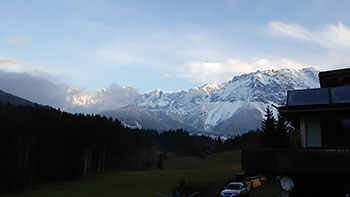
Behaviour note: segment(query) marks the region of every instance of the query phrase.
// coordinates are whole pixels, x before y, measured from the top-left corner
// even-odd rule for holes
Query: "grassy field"
[[[118,197],[125,196],[132,197],[134,196],[155,197],[157,192],[170,196],[177,186],[178,187],[181,180],[184,180],[187,184],[194,185],[202,185],[212,187],[217,195],[222,187],[229,179],[234,178],[236,173],[241,172],[240,159],[241,151],[232,151],[209,156],[205,159],[200,159],[196,157],[185,157],[169,159],[164,162],[164,169],[160,170],[134,171],[116,172],[112,172],[75,181],[59,182],[42,185],[37,188],[32,192],[8,196],[15,197],[48,196],[52,197],[59,196],[109,196]],[[253,189],[250,194],[251,197],[264,197],[279,196],[280,192],[278,184],[274,183],[269,183],[261,187]]]
[[[50,183],[40,186],[33,191],[25,194],[11,195],[12,196],[85,196],[150,196],[155,197],[157,192],[170,196],[171,192],[178,186],[180,181],[183,180],[187,183],[196,185],[220,182],[224,183],[231,178],[233,178],[236,173],[241,171],[240,160],[240,151],[232,151],[209,156],[205,159],[200,159],[196,157],[185,157],[169,159],[164,162],[164,169],[160,170],[135,171],[117,172],[112,172],[76,181]]]

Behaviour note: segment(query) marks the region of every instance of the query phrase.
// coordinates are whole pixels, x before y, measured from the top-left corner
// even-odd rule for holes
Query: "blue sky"
[[[350,1],[336,1],[316,0],[312,1],[284,0],[266,1],[228,0],[153,0],[141,1],[83,0],[31,1],[5,0],[0,2],[0,70],[11,72],[43,76],[54,82],[87,89],[91,91],[117,84],[121,86],[133,86],[141,92],[148,92],[158,88],[167,91],[178,91],[213,82],[218,83],[228,81],[235,75],[260,69],[297,68],[313,66],[321,70],[350,67]]]

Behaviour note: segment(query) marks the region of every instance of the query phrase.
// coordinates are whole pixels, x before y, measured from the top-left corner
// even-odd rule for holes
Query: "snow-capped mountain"
[[[161,131],[170,129],[183,128],[195,133],[202,132],[229,135],[240,134],[249,130],[260,128],[264,112],[267,106],[272,104],[278,106],[284,103],[286,99],[287,90],[311,88],[319,87],[318,76],[318,72],[313,68],[305,68],[297,70],[289,69],[256,71],[252,73],[236,76],[230,81],[220,84],[208,84],[185,91],[171,93],[167,93],[157,89],[152,92],[144,94],[139,94],[133,98],[133,102],[128,102],[128,104],[117,108],[109,108],[109,110],[102,111],[101,114],[120,119],[127,125],[132,127],[157,129]]]
[[[135,89],[131,87],[123,87],[113,84],[107,88],[103,88],[97,91],[93,92],[84,91],[73,87],[67,89],[65,98],[69,105],[63,109],[72,112],[97,113],[119,119],[125,125],[132,128],[145,128],[154,129],[161,131],[172,129],[182,128],[194,133],[206,133],[212,135],[234,135],[260,128],[264,113],[267,106],[272,104],[278,106],[284,103],[286,99],[287,90],[311,88],[319,88],[318,73],[314,68],[305,68],[299,70],[287,69],[258,71],[233,77],[231,81],[219,84],[206,84],[200,87],[196,87],[189,90],[172,93],[167,93],[157,89],[149,93],[141,94]],[[10,103],[20,105],[38,105],[10,94],[0,91],[0,103]]]

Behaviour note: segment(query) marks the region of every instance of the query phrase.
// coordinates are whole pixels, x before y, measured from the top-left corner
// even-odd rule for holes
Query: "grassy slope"
[[[136,171],[124,172],[111,172],[77,181],[61,182],[47,184],[35,189],[33,192],[10,196],[97,196],[152,196],[152,197],[156,196],[156,192],[169,195],[178,185],[181,179],[184,179],[187,183],[200,184],[218,181],[224,181],[234,177],[234,174],[241,171],[240,160],[240,151],[233,151],[212,155],[205,159],[201,159],[194,157],[177,158],[165,161],[163,170]]]

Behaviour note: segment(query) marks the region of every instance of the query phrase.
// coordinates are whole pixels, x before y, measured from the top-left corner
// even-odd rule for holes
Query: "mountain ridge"
[[[315,68],[304,68],[302,69],[258,70],[253,72],[235,76],[230,80],[221,84],[210,83],[197,87],[192,88],[187,91],[171,92],[167,92],[157,89],[151,92],[142,94],[132,87],[121,87],[115,84],[106,89],[103,88],[94,92],[80,92],[73,88],[67,88],[67,102],[70,102],[70,108],[64,109],[74,113],[92,113],[107,116],[118,119],[126,126],[133,128],[154,129],[160,131],[182,128],[189,131],[194,134],[199,133],[203,134],[232,136],[260,128],[267,105],[282,105],[286,100],[286,95],[288,90],[315,88],[319,87],[318,72]],[[40,105],[4,92],[0,90],[0,102],[21,105]]]
[[[179,128],[178,125],[164,120],[166,116],[168,120],[174,119],[182,125],[187,125],[191,132],[196,133],[207,133],[229,135],[235,135],[259,128],[263,117],[264,111],[268,105],[281,105],[286,99],[287,90],[314,88],[318,87],[318,71],[313,68],[306,68],[302,69],[291,69],[269,70],[257,71],[233,77],[230,81],[219,84],[206,84],[202,86],[189,89],[191,90],[171,93],[167,93],[158,89],[149,93],[141,94],[131,106],[159,115],[152,115],[158,122],[172,129]],[[122,114],[111,116],[123,120],[132,113],[124,110]],[[140,121],[139,125],[146,125]],[[133,119],[137,119],[136,115]],[[171,115],[168,116],[166,112]]]

